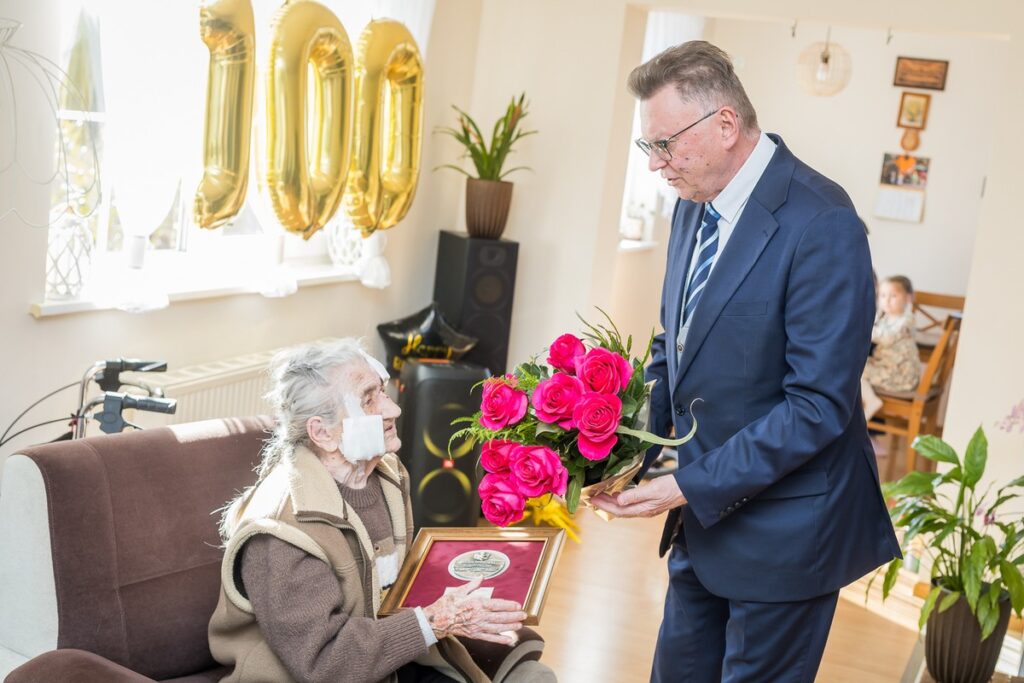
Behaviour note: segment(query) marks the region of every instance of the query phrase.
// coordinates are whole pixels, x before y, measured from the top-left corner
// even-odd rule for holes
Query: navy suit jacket
[[[836,590],[901,553],[881,493],[860,399],[859,380],[868,354],[875,304],[870,255],[863,225],[844,190],[794,157],[778,136],[771,136],[778,146],[715,265],[693,317],[682,356],[677,361],[676,342],[684,283],[702,213],[702,204],[679,200],[673,217],[661,311],[662,333],[655,338],[647,379],[653,381],[651,429],[657,434],[686,434],[697,419],[696,437],[679,448],[679,469],[674,475],[688,503],[669,512],[660,553],[664,554],[683,520],[676,541],[686,548],[698,579],[713,593],[731,599],[770,602],[806,600]]]

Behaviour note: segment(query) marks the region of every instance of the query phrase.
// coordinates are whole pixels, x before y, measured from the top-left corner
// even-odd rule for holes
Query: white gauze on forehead
[[[390,377],[388,371],[382,363],[362,349],[360,349],[360,353],[373,370],[378,374],[382,381],[388,381]]]

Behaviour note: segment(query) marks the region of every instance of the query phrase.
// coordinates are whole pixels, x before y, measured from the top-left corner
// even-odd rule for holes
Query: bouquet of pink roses
[[[481,410],[472,417],[455,420],[470,425],[452,435],[452,440],[464,438],[483,444],[480,462],[486,473],[478,485],[484,517],[500,527],[521,521],[528,500],[549,494],[564,497],[569,513],[574,513],[582,497],[622,490],[638,472],[647,449],[654,444],[678,445],[692,438],[693,432],[681,439],[663,439],[645,431],[651,387],[644,382],[644,367],[650,355],[650,342],[643,358],[631,358],[632,337],[625,342],[609,319],[610,328],[587,324],[583,340],[571,334],[562,334],[549,346],[546,366],[534,360],[517,365],[511,373],[486,379],[483,384]]]

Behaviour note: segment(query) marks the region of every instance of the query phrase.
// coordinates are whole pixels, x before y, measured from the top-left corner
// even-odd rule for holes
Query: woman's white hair
[[[260,462],[256,469],[258,485],[280,461],[292,457],[297,446],[310,444],[306,425],[310,418],[319,417],[330,427],[336,426],[339,420],[341,406],[337,385],[341,368],[357,360],[366,362],[366,355],[359,340],[351,337],[336,340],[308,343],[282,350],[275,355],[269,365],[271,389],[265,396],[273,410],[276,424],[272,435],[263,448]],[[226,506],[221,522],[221,537],[228,538],[235,524],[241,502],[252,489],[249,488]]]

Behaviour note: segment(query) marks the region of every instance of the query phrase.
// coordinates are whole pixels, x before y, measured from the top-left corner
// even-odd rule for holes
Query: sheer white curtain
[[[655,173],[651,173],[647,167],[647,158],[632,145],[632,141],[640,137],[639,104],[635,110],[630,142],[631,148],[629,156],[624,193],[622,220],[623,234],[648,241],[652,239],[653,222],[657,211],[669,217],[677,194]],[[647,61],[668,47],[704,37],[705,18],[670,12],[650,12],[648,18],[641,61]]]

